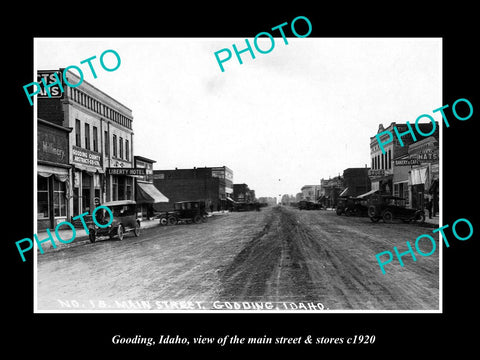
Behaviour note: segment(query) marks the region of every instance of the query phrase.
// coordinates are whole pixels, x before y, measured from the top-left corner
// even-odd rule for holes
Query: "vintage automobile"
[[[413,221],[421,223],[425,221],[425,214],[423,210],[407,208],[401,204],[405,199],[397,196],[374,194],[369,198],[368,215],[372,222],[378,222],[381,218],[385,222],[390,222],[398,218],[404,222],[409,222]]]
[[[317,210],[322,209],[322,205],[321,204],[306,200],[300,200],[298,203],[298,209],[303,210]]]
[[[207,213],[206,208],[205,201],[183,201],[174,203],[174,211],[165,212],[160,215],[160,225],[174,225],[180,222],[191,223],[199,223],[207,221]]]
[[[102,228],[93,223],[89,227],[89,239],[93,244],[99,236],[109,236],[111,240],[113,237],[117,236],[119,240],[123,240],[125,233],[132,231],[137,238],[140,234],[140,221],[137,217],[136,202],[132,200],[120,200],[103,203],[102,205],[108,207],[113,214],[113,219],[108,227]],[[104,209],[100,209],[95,213],[96,221],[100,224],[107,224],[110,220],[110,214]]]
[[[339,215],[345,214],[347,216],[368,216],[368,207],[366,204],[366,199],[362,198],[352,197],[339,197],[336,210],[336,214]]]

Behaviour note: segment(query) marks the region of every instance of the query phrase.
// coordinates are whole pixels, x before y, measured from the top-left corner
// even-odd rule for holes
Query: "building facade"
[[[339,196],[349,196],[356,197],[363,194],[368,193],[371,189],[371,183],[370,179],[368,175],[370,169],[365,166],[364,168],[349,168],[344,170],[343,175],[343,185],[345,188],[340,194]]]
[[[42,230],[48,228],[53,228],[60,222],[67,220],[71,214],[68,206],[72,179],[72,174],[71,167],[69,163],[69,134],[73,129],[37,118],[37,125],[37,229]]]
[[[164,211],[173,209],[173,203],[180,201],[195,201],[200,200],[205,201],[208,208],[211,206],[216,210],[226,209],[228,200],[233,192],[233,172],[226,166],[220,167],[210,167],[187,169],[161,170],[153,170],[153,182],[156,188],[169,199],[169,203],[157,204],[153,205],[156,211]]]
[[[370,141],[371,167],[369,171],[369,175],[371,182],[371,189],[384,194],[393,194],[394,188],[394,167],[395,169],[394,159],[401,158],[408,154],[409,145],[416,143],[414,139],[410,133],[401,136],[402,146],[394,130],[394,126],[401,135],[408,131],[408,124],[398,124],[393,122],[385,129],[382,123],[378,126],[377,135],[387,130],[392,134],[393,140],[383,146],[385,152],[382,151],[378,143],[376,136],[371,136]],[[423,123],[417,125],[423,133],[429,133],[432,128],[432,123]],[[389,134],[383,134],[381,138],[382,143],[389,139]],[[438,123],[436,123],[436,130],[433,136],[438,139]],[[417,134],[416,137],[417,141],[421,139],[421,136]],[[404,182],[402,180],[395,183]],[[397,185],[402,188],[403,185]]]
[[[61,126],[72,129],[68,136],[69,149],[68,156],[68,162],[71,167],[71,185],[67,191],[68,202],[67,206],[69,217],[74,217],[83,213],[93,211],[96,204],[114,200],[135,200],[134,176],[117,173],[114,168],[133,168],[133,118],[131,110],[119,102],[84,80],[79,86],[73,88],[64,84],[64,91],[59,97],[38,96],[38,117]],[[69,84],[76,84],[80,82],[80,78],[74,73],[67,71],[65,75]],[[58,78],[62,79],[62,69],[53,71],[58,73]]]
[[[385,154],[382,153],[375,136],[370,138],[371,160],[371,168],[368,173],[372,184],[371,188],[381,193],[403,197],[403,205],[407,207],[423,209],[426,194],[430,195],[438,212],[439,154],[439,126],[436,121],[436,129],[432,135],[426,138],[416,134],[416,141],[409,132],[401,137],[403,144],[402,147],[393,129],[394,125],[400,134],[408,130],[407,124],[397,124],[393,121],[386,129],[380,123],[377,134],[387,130],[393,134],[393,141],[388,144],[384,145]],[[426,134],[432,131],[432,123],[418,124],[419,129]],[[386,141],[388,134],[381,136],[381,142]]]
[[[328,207],[333,208],[337,206],[339,196],[345,188],[343,183],[343,179],[340,175],[333,178],[327,179],[321,179],[320,184],[321,188],[320,189],[319,203],[328,208]]]
[[[240,184],[233,184],[233,200],[237,202],[244,203],[251,203],[256,201],[255,192],[254,190],[250,189],[248,185],[244,183]]]
[[[136,175],[136,181],[135,198],[137,205],[137,215],[142,219],[148,219],[154,217],[154,204],[164,203],[168,203],[168,198],[163,195],[154,185],[153,180],[153,164],[157,161],[137,155],[134,158],[135,172],[141,172],[142,168],[144,174]]]
[[[320,194],[321,185],[304,185],[301,189],[301,200],[303,200],[315,202],[319,198]]]

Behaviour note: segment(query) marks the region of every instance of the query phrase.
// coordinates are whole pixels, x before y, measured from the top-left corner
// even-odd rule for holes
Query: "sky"
[[[245,38],[35,38],[34,71],[55,69],[76,65],[83,69],[85,80],[131,109],[133,114],[134,154],[155,160],[154,169],[163,169],[226,166],[233,171],[234,183],[245,183],[260,196],[296,195],[303,185],[320,184],[320,179],[338,176],[345,168],[370,166],[370,138],[376,134],[379,124],[414,122],[422,114],[428,114],[441,122],[441,115],[431,113],[442,105],[442,40],[437,38],[288,38],[287,46],[281,37],[275,38],[275,46],[269,54],[261,54],[253,47],[255,59],[247,52],[241,54],[243,64],[239,63],[233,52],[232,43],[240,50],[246,47]],[[107,49],[114,49],[122,60],[117,70],[110,72],[102,70],[99,61],[100,55]],[[225,71],[221,71],[213,53],[227,47],[233,54],[231,59],[223,64]],[[93,78],[87,64],[79,63],[95,55],[93,64],[98,78]],[[270,40],[261,38],[258,44],[261,49],[270,48]],[[106,66],[115,66],[113,55],[105,55]]]

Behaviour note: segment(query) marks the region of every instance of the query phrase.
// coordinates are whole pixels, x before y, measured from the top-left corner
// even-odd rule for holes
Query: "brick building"
[[[153,170],[153,182],[156,188],[169,199],[169,203],[154,204],[155,210],[159,211],[172,210],[174,202],[183,201],[191,201],[202,200],[206,202],[207,209],[211,206],[215,209],[226,209],[228,200],[233,192],[233,172],[226,166],[220,167],[210,167],[187,169],[161,170]]]
[[[256,199],[254,190],[250,189],[248,185],[244,183],[240,184],[234,184],[233,187],[233,200],[237,202],[244,203],[250,203],[255,201]]]
[[[57,70],[38,70],[38,76],[51,79],[54,72],[62,82],[64,91],[60,92],[54,84],[49,90],[55,95],[49,97],[43,92],[37,96],[37,114],[38,118],[67,129],[72,129],[68,133],[68,163],[71,168],[68,186],[65,186],[62,195],[65,199],[65,211],[69,218],[87,212],[93,211],[96,202],[102,203],[113,200],[135,200],[135,194],[134,177],[130,175],[117,174],[110,169],[119,168],[133,168],[133,117],[130,109],[84,80],[79,86],[71,87],[63,83],[63,69]],[[74,73],[67,71],[65,75],[69,84],[79,84],[80,78]]]
[[[368,175],[369,168],[365,167],[363,168],[349,168],[344,170],[343,175],[343,184],[345,188],[339,196],[351,196],[355,197],[366,193],[371,190],[371,183],[370,179]]]

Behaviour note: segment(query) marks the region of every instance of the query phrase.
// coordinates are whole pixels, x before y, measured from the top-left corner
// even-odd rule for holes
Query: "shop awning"
[[[87,165],[81,164],[74,164],[74,166],[76,169],[88,172],[92,174],[97,173],[103,174],[106,172],[101,168],[99,168]]]
[[[227,200],[233,202],[231,203],[236,203],[236,201],[235,201],[231,198],[230,197],[226,197]]]
[[[136,199],[137,203],[162,203],[169,202],[169,199],[165,196],[155,187],[153,183],[143,183],[137,182]]]
[[[345,196],[349,195],[348,194],[348,192],[349,188],[347,186],[339,195],[340,197]]]
[[[366,193],[362,194],[356,197],[359,198],[364,198],[369,196],[373,194],[379,190],[376,189],[372,189],[374,190],[371,190]]]
[[[427,184],[428,184],[428,168],[426,167],[422,168],[412,169],[410,173],[410,185]]]

